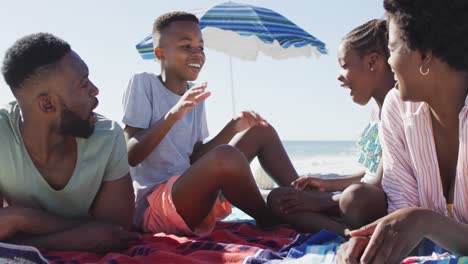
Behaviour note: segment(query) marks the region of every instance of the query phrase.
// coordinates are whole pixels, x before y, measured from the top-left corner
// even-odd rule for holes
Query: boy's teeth
[[[200,64],[188,64],[188,66],[193,67],[200,68],[201,67]]]

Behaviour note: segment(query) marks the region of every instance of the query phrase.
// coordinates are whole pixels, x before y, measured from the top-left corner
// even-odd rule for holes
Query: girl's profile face
[[[338,53],[338,61],[340,65],[340,70],[337,78],[340,82],[342,87],[350,89],[350,95],[355,103],[362,105],[367,104],[371,98],[375,88],[374,81],[374,76],[376,73],[376,68],[369,64],[369,60],[368,55],[361,56],[357,50],[347,47],[345,43],[342,43],[339,48]]]

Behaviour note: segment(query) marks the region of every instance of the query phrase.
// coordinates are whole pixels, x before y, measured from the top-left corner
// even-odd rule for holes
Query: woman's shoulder
[[[402,106],[403,102],[400,96],[400,92],[395,88],[393,88],[393,89],[389,91],[384,100],[383,108],[397,108]]]
[[[394,88],[390,91],[385,98],[384,103],[382,109],[382,115],[395,114],[399,114],[403,116],[413,115],[419,113],[423,110],[427,108],[427,104],[423,102],[417,102],[403,101],[398,90]]]

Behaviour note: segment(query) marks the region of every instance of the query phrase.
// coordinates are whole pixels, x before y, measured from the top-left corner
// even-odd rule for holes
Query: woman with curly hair
[[[396,89],[388,93],[383,107],[380,134],[384,163],[383,188],[387,196],[389,214],[373,223],[351,233],[352,238],[340,248],[338,262],[355,263],[360,259],[361,263],[397,263],[406,257],[425,237],[454,254],[468,255],[468,142],[468,0],[383,0],[388,19],[390,56],[389,63],[397,79]]]

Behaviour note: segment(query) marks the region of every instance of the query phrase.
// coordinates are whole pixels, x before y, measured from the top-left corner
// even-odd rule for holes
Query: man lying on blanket
[[[96,97],[99,90],[88,78],[88,68],[81,58],[73,51],[68,43],[50,34],[38,33],[21,38],[7,51],[3,62],[2,73],[16,100],[0,110],[0,201],[6,200],[9,206],[0,210],[0,241],[35,246],[46,249],[103,252],[125,248],[134,240],[139,239],[139,234],[126,231],[131,228],[134,209],[134,197],[128,170],[127,152],[122,129],[116,123],[92,112],[98,104]]]

